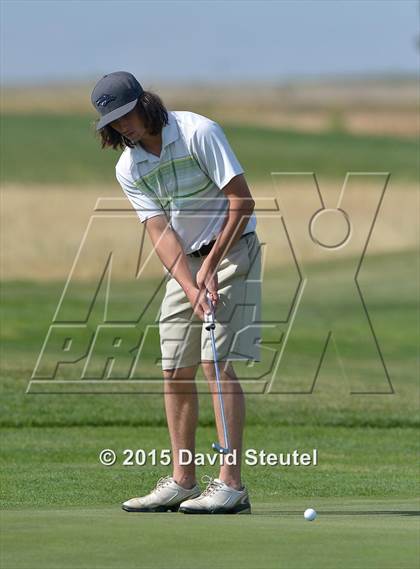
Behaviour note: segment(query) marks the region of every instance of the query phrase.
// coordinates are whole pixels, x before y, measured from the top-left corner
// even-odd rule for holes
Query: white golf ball
[[[317,512],[313,509],[311,508],[309,508],[305,510],[304,515],[304,519],[308,521],[313,521],[315,520],[317,516]]]

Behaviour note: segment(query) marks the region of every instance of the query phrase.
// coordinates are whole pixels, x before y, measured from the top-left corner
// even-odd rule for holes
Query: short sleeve
[[[152,217],[159,215],[166,215],[158,200],[154,200],[151,196],[146,195],[136,186],[134,182],[129,180],[116,169],[116,177],[122,189],[131,203],[142,223]]]
[[[235,176],[245,172],[236,157],[221,127],[215,122],[209,120],[200,125],[197,129],[192,138],[192,152],[202,168],[219,189],[224,188],[230,181]]]

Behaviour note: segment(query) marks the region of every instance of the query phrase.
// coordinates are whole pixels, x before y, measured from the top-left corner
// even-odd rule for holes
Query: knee
[[[194,381],[196,373],[197,365],[192,367],[175,368],[173,369],[163,370],[163,377],[165,381]]]
[[[202,367],[203,372],[207,380],[215,380],[216,376],[215,372],[214,363],[211,361],[202,361],[201,365]],[[222,367],[219,362],[219,365],[220,373],[222,373]]]
[[[221,386],[221,391],[225,394],[242,394],[243,392],[240,382],[237,377],[232,366],[229,362],[219,362]],[[215,369],[213,362],[203,361],[202,364],[204,373],[208,382],[211,394],[217,393],[217,385]]]
[[[163,376],[165,381],[169,381],[173,379],[174,379],[174,372],[177,370],[174,370],[170,369],[172,370],[163,370]]]
[[[237,378],[232,365],[230,362],[222,361],[218,363],[221,379],[225,381],[232,380],[237,380]],[[216,380],[216,375],[214,363],[213,361],[208,361],[204,360],[201,365],[206,378],[210,381]]]

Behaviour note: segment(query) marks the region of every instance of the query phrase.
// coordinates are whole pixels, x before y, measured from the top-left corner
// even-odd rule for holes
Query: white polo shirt
[[[215,122],[201,115],[186,111],[168,111],[169,123],[162,128],[162,148],[160,157],[147,152],[138,144],[133,148],[126,147],[116,166],[116,177],[126,195],[135,209],[142,223],[153,216],[165,214],[178,235],[186,253],[192,252],[216,238],[220,232],[228,209],[228,199],[222,190],[233,177],[244,172],[229,144],[221,127]],[[243,234],[256,229],[256,217],[254,212],[246,225]]]

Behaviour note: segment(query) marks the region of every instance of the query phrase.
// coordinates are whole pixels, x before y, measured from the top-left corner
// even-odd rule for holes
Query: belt
[[[200,249],[187,254],[187,256],[192,257],[203,257],[209,254],[216,240],[213,240],[207,244],[203,245]],[[240,238],[240,239],[244,238],[247,235],[254,233],[254,231],[252,231],[245,234],[243,234]]]

